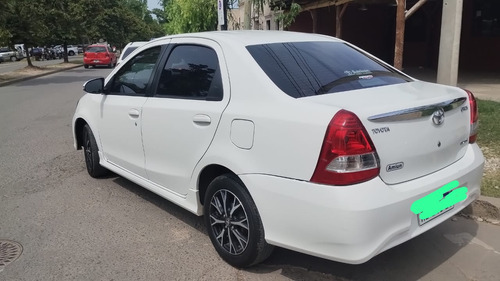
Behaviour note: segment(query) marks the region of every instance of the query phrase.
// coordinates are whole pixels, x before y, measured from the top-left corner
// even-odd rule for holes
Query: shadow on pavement
[[[319,258],[277,247],[269,258],[261,264],[244,270],[257,275],[280,271],[280,275],[295,280],[417,280],[425,276],[452,257],[466,245],[459,246],[452,243],[444,238],[443,233],[456,231],[467,232],[474,237],[477,232],[478,225],[474,222],[473,227],[463,228],[457,222],[453,222],[453,229],[444,223],[409,241],[393,248],[375,257],[366,263],[358,265],[350,265]],[[118,176],[114,182],[140,197],[148,201],[197,230],[207,235],[204,225],[203,218],[195,215],[151,192],[123,178]]]

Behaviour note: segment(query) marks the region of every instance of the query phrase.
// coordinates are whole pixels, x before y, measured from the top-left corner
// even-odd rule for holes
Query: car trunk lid
[[[416,81],[412,82],[360,90],[340,92],[304,98],[300,99],[345,109],[354,112],[359,118],[368,132],[374,144],[380,160],[380,178],[388,184],[396,184],[427,175],[444,168],[458,160],[464,155],[467,148],[470,129],[470,110],[468,106],[466,92],[457,88]]]

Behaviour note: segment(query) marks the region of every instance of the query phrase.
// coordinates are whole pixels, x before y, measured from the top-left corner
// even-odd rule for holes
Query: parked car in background
[[[75,45],[67,45],[67,52],[69,56],[73,56],[77,54],[78,54],[78,47]]]
[[[87,68],[90,66],[94,67],[100,65],[105,66],[112,67],[116,66],[117,62],[116,54],[106,45],[102,45],[94,44],[96,45],[91,45],[87,47],[86,51],[84,53],[84,67]]]
[[[324,35],[270,31],[229,31],[174,35],[153,40],[140,47],[106,77],[89,80],[84,86],[85,95],[78,102],[72,122],[75,149],[82,149],[88,173],[93,177],[103,176],[110,170],[152,191],[197,215],[203,215],[207,232],[216,251],[228,263],[237,267],[251,266],[264,260],[271,254],[274,245],[335,261],[358,264],[419,235],[448,220],[479,197],[484,158],[477,142],[478,111],[474,95],[466,90],[416,80],[348,42]]]
[[[135,42],[131,42],[126,45],[123,49],[117,62],[117,65],[121,63],[126,57],[136,49],[141,46],[147,43],[147,41],[139,41]]]
[[[10,61],[14,62],[20,60],[24,58],[23,54],[17,51],[18,50],[13,50],[7,47],[0,47],[0,57],[2,60],[3,61]]]

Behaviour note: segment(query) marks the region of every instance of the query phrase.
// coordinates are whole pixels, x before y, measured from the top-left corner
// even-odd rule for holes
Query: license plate
[[[92,62],[96,63],[101,62],[99,60],[95,60]]]
[[[449,207],[428,218],[424,219],[420,219],[420,215],[421,214],[417,215],[418,221],[419,226],[421,226],[437,217],[438,217],[443,214],[454,208],[453,204],[452,206]]]

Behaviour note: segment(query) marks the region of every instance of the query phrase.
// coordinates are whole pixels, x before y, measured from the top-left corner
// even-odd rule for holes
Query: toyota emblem
[[[442,108],[440,108],[434,112],[432,118],[433,123],[436,125],[440,125],[444,123],[444,109]]]

